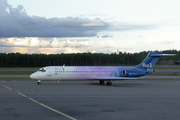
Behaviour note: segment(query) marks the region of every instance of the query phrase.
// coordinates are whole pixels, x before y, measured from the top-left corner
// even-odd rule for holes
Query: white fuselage
[[[40,80],[95,80],[97,78],[107,78],[112,77],[112,79],[115,78],[122,77],[122,71],[119,67],[73,67],[55,66],[48,66],[50,67],[46,67],[42,68],[38,71],[30,75],[32,76],[29,76],[33,79]],[[123,69],[125,68],[120,68]],[[129,68],[131,68],[130,66]],[[44,70],[41,70],[42,69]]]

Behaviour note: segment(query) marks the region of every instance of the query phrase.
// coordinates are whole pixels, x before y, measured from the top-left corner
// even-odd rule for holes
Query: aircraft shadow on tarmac
[[[139,82],[127,82],[129,81],[125,82],[115,82],[117,81],[112,82],[112,85],[111,86],[104,84],[105,85],[100,85],[99,82],[95,82],[94,80],[94,82],[90,81],[81,81],[77,82],[76,80],[76,82],[64,81],[56,82],[58,81],[52,81],[50,82],[46,81],[48,82],[44,82],[39,86],[44,85],[52,85],[59,86],[64,85],[62,86],[67,85],[67,86],[71,85],[75,85],[74,86],[78,85],[87,86],[89,85],[92,86],[90,85],[95,86],[110,87],[142,87],[140,86],[144,87],[146,84],[147,86],[147,84]],[[34,84],[36,84],[35,82]]]
[[[119,83],[115,82],[111,84],[113,85],[109,86],[105,84],[103,85],[101,85],[97,82],[98,83],[93,82],[95,83],[89,83],[89,85],[103,86],[106,87],[140,87],[145,85],[142,83],[137,83],[139,82],[135,83],[136,82],[132,83],[127,83],[129,82],[125,83],[117,82]],[[87,83],[87,85],[88,85],[88,84]]]

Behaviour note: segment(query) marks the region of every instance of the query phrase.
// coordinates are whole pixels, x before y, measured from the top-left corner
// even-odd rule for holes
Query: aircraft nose
[[[30,75],[31,80],[32,79],[36,79],[37,77],[36,73],[34,73]]]

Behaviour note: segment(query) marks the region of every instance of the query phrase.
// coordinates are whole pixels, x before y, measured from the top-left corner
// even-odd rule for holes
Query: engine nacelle
[[[122,72],[122,76],[125,77],[137,77],[144,76],[146,74],[145,71],[144,71],[137,69],[133,69],[131,70],[123,70]]]
[[[126,75],[126,70],[123,70],[122,75],[124,78]]]

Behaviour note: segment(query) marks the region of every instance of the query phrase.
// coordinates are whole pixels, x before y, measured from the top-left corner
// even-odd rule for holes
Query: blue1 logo
[[[142,63],[142,67],[152,67],[152,63],[146,64],[147,63]]]

